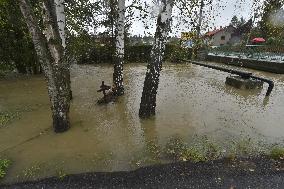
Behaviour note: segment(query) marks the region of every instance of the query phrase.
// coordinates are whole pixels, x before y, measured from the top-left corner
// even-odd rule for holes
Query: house
[[[230,25],[226,27],[221,27],[212,31],[207,32],[203,37],[206,44],[210,46],[215,46],[232,45],[241,43],[242,40],[244,40],[245,34],[249,33],[251,29],[252,25],[252,20],[250,19],[249,21],[242,25],[236,28],[231,25]]]
[[[228,26],[223,28],[224,27],[221,27],[212,31],[207,32],[203,37],[206,44],[210,46],[221,46],[231,44],[233,35],[235,33],[236,29],[236,28],[231,25]]]

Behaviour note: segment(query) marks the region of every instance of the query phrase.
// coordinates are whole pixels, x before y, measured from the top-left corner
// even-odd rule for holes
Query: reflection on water
[[[0,127],[0,155],[12,159],[13,164],[6,178],[6,182],[32,179],[64,173],[77,173],[89,171],[114,171],[129,170],[146,165],[165,162],[164,157],[160,154],[171,136],[178,136],[187,143],[191,143],[199,136],[205,136],[215,141],[225,148],[227,141],[233,139],[237,140],[245,136],[270,144],[277,143],[283,144],[284,135],[283,118],[284,104],[283,98],[284,80],[283,75],[278,75],[255,71],[254,74],[263,77],[267,77],[275,81],[275,88],[270,97],[265,99],[266,86],[261,90],[251,91],[239,90],[225,85],[225,78],[229,74],[193,65],[178,65],[166,64],[162,72],[157,101],[157,116],[148,120],[139,120],[138,111],[146,68],[145,64],[127,64],[125,68],[125,76],[126,94],[115,103],[104,106],[98,106],[95,101],[102,95],[96,92],[103,79],[107,84],[111,84],[113,67],[109,65],[97,66],[84,66],[74,65],[72,71],[72,86],[74,98],[71,108],[71,120],[72,128],[64,134],[54,134],[51,128],[51,118],[44,78],[38,77],[0,81],[0,111],[17,113],[17,118],[11,120],[4,126]]]

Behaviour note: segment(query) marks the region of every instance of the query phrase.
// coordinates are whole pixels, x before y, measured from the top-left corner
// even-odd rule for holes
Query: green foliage
[[[270,153],[270,157],[274,159],[281,160],[279,159],[283,160],[284,158],[284,148],[278,147],[276,147],[272,149]]]
[[[63,170],[59,170],[57,174],[57,177],[61,180],[63,180],[67,175],[65,171]]]
[[[263,37],[266,39],[270,38],[268,37],[273,37],[282,35],[283,38],[283,26],[276,26],[271,23],[272,20],[273,22],[273,18],[271,16],[281,9],[281,8],[284,4],[284,1],[282,0],[265,0],[264,3],[264,8],[261,20],[259,23],[262,36]]]
[[[11,161],[7,159],[0,159],[0,179],[3,179],[5,177],[6,173],[6,172],[8,168],[11,164]]]
[[[89,30],[89,28],[92,28],[97,27],[98,23],[99,24],[97,19],[98,15],[97,14],[102,11],[102,7],[103,1],[99,2],[97,2],[86,0],[68,0],[70,1],[66,1],[65,11],[66,15],[67,25],[67,29],[72,33],[74,32],[79,33],[83,31]]]
[[[167,45],[166,51],[165,54],[166,59],[172,62],[176,63],[180,63],[182,59],[187,59],[185,60],[191,59],[192,53],[192,49],[190,48],[184,48],[178,45]]]
[[[136,62],[141,63],[150,61],[150,57],[152,46],[150,45],[140,45],[136,46],[130,46],[126,47],[125,52],[125,60],[128,62]]]
[[[108,63],[112,63],[114,52],[114,48],[106,44],[102,45],[97,45],[93,43],[88,43],[89,40],[86,36],[86,39],[75,39],[79,41],[74,40],[72,45],[74,48],[70,50],[70,54],[76,58],[78,64],[95,64]],[[125,61],[132,63],[141,63],[150,61],[151,55],[152,45],[138,45],[134,46],[125,46]],[[171,61],[176,63],[181,61],[179,59],[191,59],[191,49],[183,48],[178,45],[173,45],[167,44],[165,51],[165,60]],[[74,45],[77,44],[79,45]]]
[[[96,41],[96,37],[88,34],[87,31],[85,31],[81,33],[77,37],[73,37],[69,38],[67,48],[67,52],[69,57],[71,57],[76,60],[77,63],[82,64],[95,64],[105,62],[111,62],[112,57],[110,52],[112,52],[109,48],[109,47],[108,43],[103,46],[99,46],[97,42]]]
[[[235,27],[237,27],[235,28],[239,27],[245,23],[245,21],[243,17],[240,18],[240,19],[235,15],[234,15],[231,20],[231,23],[230,24]]]
[[[0,47],[0,69],[5,70],[11,70],[16,68],[20,73],[28,73],[26,72],[34,73],[38,72],[39,68],[37,61],[36,54],[34,49],[33,44],[31,39],[19,8],[18,4],[13,1],[3,0],[0,3],[0,42],[1,40]]]
[[[278,46],[283,46],[284,44],[284,38],[274,37],[269,37],[267,40],[266,44],[270,46],[275,46],[273,47]]]

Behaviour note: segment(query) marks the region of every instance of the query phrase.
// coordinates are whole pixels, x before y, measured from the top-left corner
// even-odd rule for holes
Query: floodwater
[[[258,71],[253,71],[254,75],[272,79],[276,83],[270,98],[264,98],[267,86],[260,90],[249,91],[236,89],[225,85],[226,73],[190,64],[165,64],[161,73],[159,89],[157,97],[157,113],[155,117],[147,120],[139,120],[138,111],[146,69],[146,64],[126,64],[125,69],[125,78],[126,94],[119,98],[117,102],[106,105],[97,105],[96,101],[103,95],[96,92],[103,79],[106,84],[111,84],[113,67],[109,65],[94,66],[90,65],[72,65],[72,79],[73,101],[71,107],[71,128],[68,132],[61,134],[55,134],[51,127],[51,115],[45,82],[43,77],[37,76],[4,80],[0,80],[0,112],[8,112],[13,114],[12,119],[4,125],[0,126],[0,157],[11,159],[12,164],[3,182],[12,182],[35,179],[50,176],[63,176],[67,174],[94,171],[126,171],[153,164],[169,162],[170,160],[155,156],[157,151],[162,151],[170,137],[177,136],[187,143],[193,142],[195,138],[204,137],[213,141],[225,149],[230,140],[238,141],[248,137],[250,141],[258,141],[257,145],[262,144],[284,144],[284,76]]]

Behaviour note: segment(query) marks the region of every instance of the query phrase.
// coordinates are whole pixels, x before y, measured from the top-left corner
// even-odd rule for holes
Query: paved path
[[[47,189],[48,188],[65,188],[75,189],[86,188],[198,188],[202,189],[209,188],[224,188],[228,189],[241,188],[256,188],[261,189],[284,188],[284,161],[275,161],[262,158],[260,159],[241,159],[233,161],[225,160],[220,160],[212,162],[202,163],[192,163],[188,162],[168,164],[142,168],[135,171],[127,172],[101,173],[90,173],[66,176],[63,180],[54,177],[34,182],[20,183],[8,186],[0,186],[0,188],[6,189],[39,188]]]

